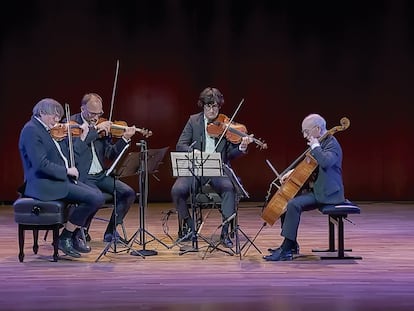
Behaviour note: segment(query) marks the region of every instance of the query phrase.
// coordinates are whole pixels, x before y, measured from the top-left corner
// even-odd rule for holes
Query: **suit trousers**
[[[316,209],[320,206],[312,192],[310,192],[305,194],[299,195],[289,200],[285,214],[281,217],[282,224],[282,228],[281,235],[289,240],[296,241],[302,211],[307,211],[311,210]]]
[[[100,191],[83,183],[78,181],[77,183],[69,183],[68,190],[69,190],[68,195],[63,199],[73,202],[78,203],[70,215],[68,220],[72,223],[78,226],[85,226],[89,218],[94,215],[97,211],[104,203],[104,197]]]
[[[108,193],[112,195],[114,192],[114,188],[115,186],[116,194],[117,220],[117,225],[121,224],[128,211],[135,200],[136,196],[134,189],[122,181],[111,176],[106,176],[105,172],[95,175],[88,175],[86,183],[91,186],[103,192]],[[114,211],[111,217],[112,224],[114,220]]]
[[[232,183],[228,177],[222,176],[224,177],[178,177],[171,190],[171,194],[173,202],[178,212],[179,218],[184,219],[190,217],[187,205],[187,200],[192,192],[197,193],[203,184],[204,186],[208,181],[211,186],[220,196],[222,201],[221,204],[221,209],[223,220],[231,216],[235,211],[235,190]]]

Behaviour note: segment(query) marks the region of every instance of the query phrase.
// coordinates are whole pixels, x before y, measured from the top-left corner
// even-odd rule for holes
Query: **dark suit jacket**
[[[24,171],[24,178],[26,185],[24,195],[43,200],[55,200],[63,198],[68,194],[68,184],[70,181],[67,175],[67,171],[65,163],[57,149],[50,134],[38,120],[33,117],[24,126],[20,134],[19,143],[19,149]],[[63,141],[60,145],[63,153],[69,160],[67,144]]]
[[[337,204],[345,201],[344,194],[344,188],[342,178],[342,150],[340,145],[334,136],[329,135],[321,142],[321,146],[313,149],[310,153],[318,161],[318,174],[313,186],[313,190],[316,200],[321,203],[328,204]]]
[[[199,113],[190,116],[179,138],[176,146],[176,150],[186,152],[190,151],[189,148],[192,143],[196,142],[193,148],[204,151],[205,147],[205,143],[204,116],[204,112]],[[222,161],[229,165],[231,160],[238,157],[244,153],[238,149],[239,144],[234,144],[230,142],[223,138],[217,148],[217,152],[221,152]],[[216,139],[217,144],[218,139]]]
[[[79,178],[81,181],[85,181],[89,171],[92,161],[92,152],[91,143],[93,142],[97,156],[102,167],[105,169],[107,165],[106,161],[113,161],[120,153],[127,144],[122,138],[119,139],[113,144],[110,137],[99,137],[98,133],[94,127],[90,127],[89,133],[86,138],[83,142],[79,139],[74,147],[75,153],[75,158],[76,166],[79,172]],[[79,124],[83,123],[80,113],[71,116],[71,119]]]

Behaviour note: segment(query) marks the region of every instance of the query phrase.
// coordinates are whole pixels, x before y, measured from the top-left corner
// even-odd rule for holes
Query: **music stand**
[[[125,155],[125,153],[129,146],[129,144],[127,144],[118,156],[106,173],[107,176],[112,176],[114,179],[113,193],[114,203],[114,227],[111,241],[107,242],[104,248],[99,255],[95,261],[96,262],[112,248],[114,253],[118,253],[117,248],[118,243],[126,247],[121,251],[129,251],[133,248],[118,237],[116,229],[117,225],[117,218],[118,214],[117,209],[116,181],[121,178],[136,175],[140,163],[136,161],[137,152],[131,152]]]
[[[281,185],[281,180],[283,176],[283,173],[281,174],[275,169],[271,162],[267,159],[266,158],[266,162],[270,168],[276,176],[276,177],[269,185],[269,186],[262,209],[262,212],[268,203],[273,187],[275,187],[279,190]],[[254,242],[257,238],[261,232],[266,226],[267,224],[265,220],[262,224],[262,225],[252,240]],[[245,255],[246,254],[250,246],[246,249]]]
[[[236,245],[236,249],[235,253],[239,255],[241,260],[242,256],[241,253],[244,248],[249,244],[255,247],[257,251],[261,254],[262,253],[257,247],[254,243],[243,231],[240,227],[238,220],[238,206],[240,199],[245,198],[249,198],[249,194],[243,187],[238,178],[232,169],[227,164],[223,164],[223,168],[224,172],[228,177],[231,181],[236,191],[236,196],[235,209],[234,228],[233,230],[235,234]],[[239,231],[246,239],[246,241],[241,248],[240,246]],[[248,249],[247,249],[245,253],[246,254]]]
[[[187,249],[182,248],[179,254],[180,255],[190,252],[198,252],[198,236],[211,246],[211,242],[199,233],[200,230],[196,230],[196,212],[195,210],[197,189],[201,189],[201,179],[204,177],[210,177],[223,176],[221,161],[221,154],[217,152],[212,153],[192,152],[171,152],[171,162],[173,174],[174,177],[193,177],[193,182],[190,193],[190,203],[192,210],[192,216],[193,220],[192,224],[191,233],[192,247]],[[177,241],[171,248],[185,239],[188,238],[190,233],[188,233]]]
[[[146,244],[155,240],[164,246],[168,249],[170,248],[163,242],[154,235],[145,229],[145,211],[147,207],[148,191],[148,174],[153,174],[158,171],[158,168],[162,161],[169,147],[165,147],[160,149],[147,149],[146,141],[142,140],[136,145],[141,147],[141,151],[136,162],[140,163],[139,178],[140,195],[139,202],[140,213],[139,228],[128,242],[130,246],[135,242],[143,246],[142,250],[135,250],[129,254],[136,256],[151,256],[159,254],[154,250],[146,250]],[[146,241],[146,234],[152,237],[152,240]],[[136,239],[139,234],[139,240]]]

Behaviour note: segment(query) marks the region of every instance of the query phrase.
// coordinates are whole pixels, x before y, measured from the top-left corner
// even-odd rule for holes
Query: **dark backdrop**
[[[267,158],[281,172],[307,148],[300,131],[302,118],[310,113],[319,113],[327,119],[328,128],[338,125],[341,117],[346,116],[352,121],[349,129],[337,134],[344,151],[343,171],[347,197],[354,200],[413,200],[411,183],[413,168],[412,80],[414,47],[413,6],[410,1],[234,1],[23,1],[3,6],[0,15],[0,87],[2,147],[0,158],[0,202],[16,199],[16,188],[24,180],[17,146],[20,129],[30,117],[33,105],[43,97],[52,97],[63,103],[69,103],[72,111],[78,111],[81,97],[85,92],[97,92],[103,96],[105,112],[109,112],[117,58],[121,61],[112,118],[126,121],[130,124],[151,129],[155,134],[147,140],[150,149],[169,146],[171,151],[189,115],[198,111],[196,104],[198,95],[204,87],[215,86],[223,92],[226,102],[221,112],[231,116],[241,100],[246,99],[234,120],[246,125],[249,131],[269,144],[269,150],[250,149],[250,154],[232,163],[236,172],[242,179],[253,200],[263,200],[274,175],[265,162]],[[168,154],[157,175],[160,181],[150,178],[149,195],[151,201],[169,201],[173,181]],[[137,189],[137,178],[133,177],[127,181]]]

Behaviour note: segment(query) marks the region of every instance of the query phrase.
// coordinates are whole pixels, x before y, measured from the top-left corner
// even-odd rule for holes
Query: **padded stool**
[[[66,220],[67,216],[66,208],[67,204],[61,201],[43,201],[32,198],[18,198],[13,204],[14,210],[15,221],[18,225],[19,254],[18,257],[20,262],[23,262],[24,258],[24,248],[25,230],[33,230],[33,251],[36,255],[39,247],[38,244],[38,230],[53,230],[53,245],[54,249],[53,256],[53,260],[55,263],[58,259],[58,247],[59,229],[62,227]]]
[[[337,252],[337,256],[321,256],[320,259],[363,259],[359,256],[345,256],[345,251],[352,251],[352,249],[345,249],[344,244],[344,219],[349,221],[347,218],[349,214],[360,214],[360,209],[358,206],[347,200],[343,204],[333,205],[326,205],[318,209],[323,214],[328,216],[329,240],[329,248],[326,250],[311,250],[314,252]],[[338,250],[335,249],[335,225],[337,226],[338,232]]]

